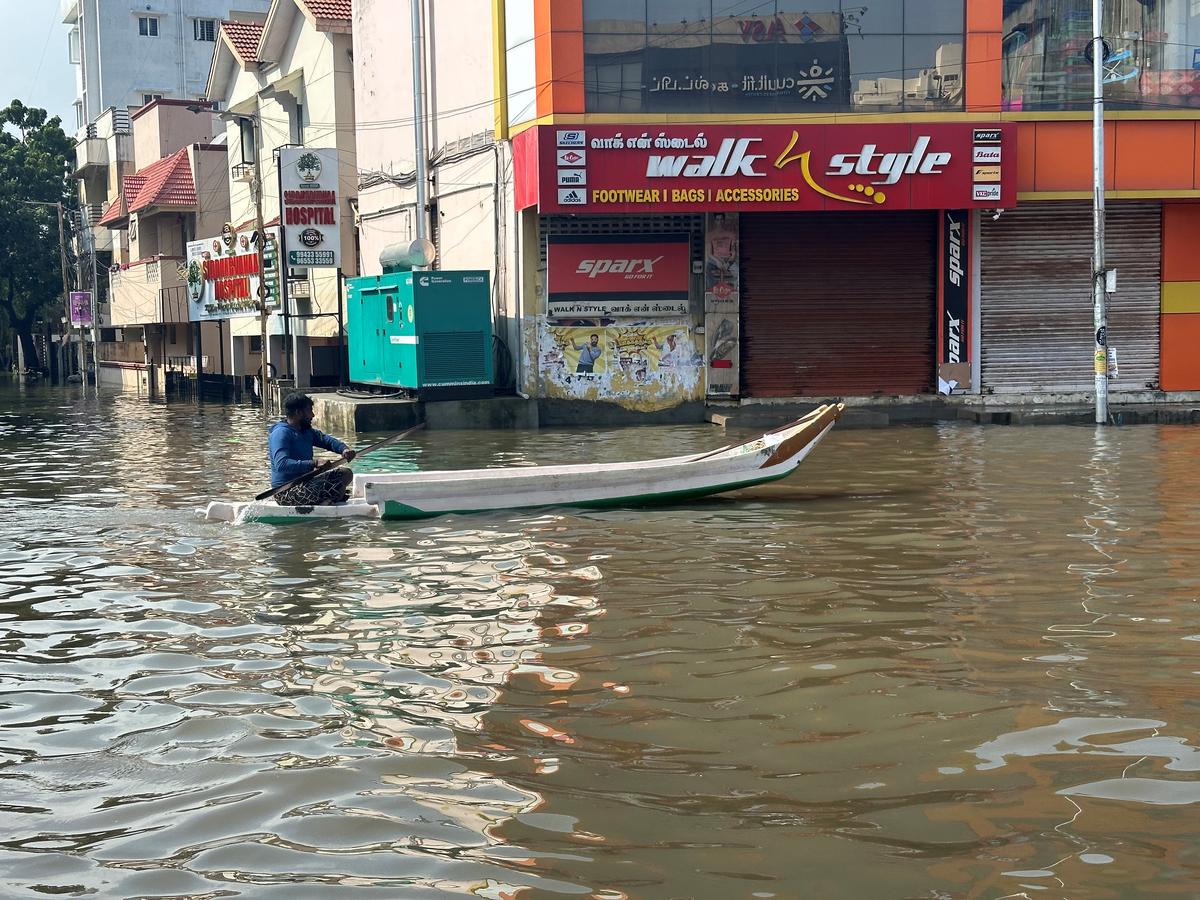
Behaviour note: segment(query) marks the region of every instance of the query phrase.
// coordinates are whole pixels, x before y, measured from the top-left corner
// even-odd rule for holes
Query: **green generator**
[[[469,399],[493,395],[493,343],[489,275],[486,271],[408,271],[347,279],[347,324],[350,380],[355,383],[405,388],[423,399]]]

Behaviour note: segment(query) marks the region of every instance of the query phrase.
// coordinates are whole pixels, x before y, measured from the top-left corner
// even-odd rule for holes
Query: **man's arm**
[[[314,445],[326,450],[340,455],[345,453],[347,449],[347,445],[331,435],[328,435],[316,429],[312,429],[313,433],[313,441]]]

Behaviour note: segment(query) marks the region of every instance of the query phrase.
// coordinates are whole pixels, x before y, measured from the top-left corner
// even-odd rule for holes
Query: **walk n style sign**
[[[1004,208],[1016,205],[1015,130],[1012,125],[958,123],[922,124],[666,126],[648,129],[641,125],[587,126],[569,130],[541,125],[518,135],[515,144],[518,201],[546,212],[571,213],[745,211],[944,209]]]

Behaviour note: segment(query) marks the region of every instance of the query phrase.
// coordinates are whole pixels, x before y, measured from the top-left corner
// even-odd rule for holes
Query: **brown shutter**
[[[742,286],[742,378],[745,397],[905,395],[929,393],[933,376],[937,215],[936,211],[892,212],[751,214],[741,216]]]
[[[1090,391],[1094,388],[1093,360],[1094,340],[1091,286],[1092,217],[1090,203],[1042,202],[1026,204],[1002,214],[998,220],[983,216],[981,244],[981,372],[983,387],[997,393]],[[1108,343],[1117,350],[1119,376],[1110,380],[1111,390],[1143,390],[1158,383],[1161,237],[1161,206],[1156,203],[1109,203],[1106,212],[1106,266],[1117,269],[1117,292],[1108,296]]]

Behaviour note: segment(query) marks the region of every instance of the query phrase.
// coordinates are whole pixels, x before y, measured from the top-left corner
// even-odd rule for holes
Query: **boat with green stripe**
[[[701,454],[623,463],[356,474],[351,497],[346,503],[321,507],[285,507],[270,501],[251,503],[211,503],[206,511],[207,518],[228,521],[280,522],[334,518],[418,519],[442,515],[551,507],[605,508],[670,503],[751,487],[783,478],[791,474],[826,435],[843,413],[842,404],[822,405],[804,417],[751,440]]]

